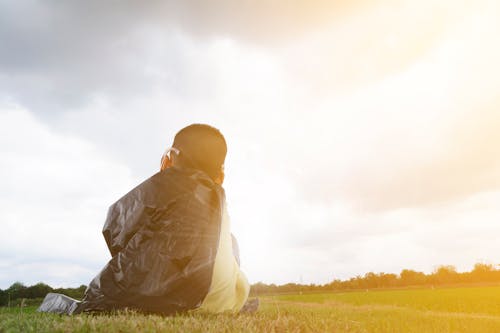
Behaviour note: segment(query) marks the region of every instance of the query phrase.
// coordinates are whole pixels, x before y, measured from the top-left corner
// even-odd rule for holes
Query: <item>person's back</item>
[[[219,131],[207,125],[194,124],[177,132],[173,146],[162,158],[161,171],[132,190],[110,207],[103,233],[112,257],[103,269],[92,281],[87,289],[83,300],[73,312],[103,311],[130,308],[141,311],[167,314],[200,308],[212,312],[229,311],[239,311],[248,297],[249,286],[230,249],[231,237],[225,206],[225,195],[221,185],[224,178],[223,167],[227,149],[225,141]]]

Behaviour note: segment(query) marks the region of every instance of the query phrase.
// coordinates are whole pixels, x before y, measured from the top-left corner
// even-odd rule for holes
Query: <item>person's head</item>
[[[204,124],[192,124],[180,130],[175,136],[174,141],[172,146],[178,153],[171,154],[171,162],[174,166],[195,168],[203,171],[209,175],[215,182],[222,184],[224,177],[224,163],[227,151],[227,147],[225,139],[219,130],[211,126]]]

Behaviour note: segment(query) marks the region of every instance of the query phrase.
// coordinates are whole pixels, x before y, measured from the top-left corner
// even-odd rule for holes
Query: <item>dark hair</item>
[[[221,168],[224,162],[227,152],[227,145],[224,137],[219,130],[209,125],[203,124],[192,124],[182,129],[175,135],[173,147],[178,148],[181,153],[175,158],[181,166],[199,169],[207,173],[213,179],[219,176]]]

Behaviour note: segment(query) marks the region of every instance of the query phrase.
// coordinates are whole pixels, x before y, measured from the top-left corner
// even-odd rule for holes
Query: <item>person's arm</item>
[[[238,263],[238,266],[240,266],[240,255],[239,246],[236,237],[232,234],[231,233],[232,241],[232,246],[233,254],[235,258],[237,263]]]

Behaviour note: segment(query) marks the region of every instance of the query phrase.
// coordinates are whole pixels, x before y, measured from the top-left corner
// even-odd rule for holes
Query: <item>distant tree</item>
[[[407,269],[403,269],[400,274],[400,280],[402,285],[405,286],[420,285],[425,284],[426,280],[426,275],[422,272]]]
[[[84,285],[79,286],[81,287],[75,288],[58,288],[53,290],[53,292],[63,294],[70,297],[77,299],[82,299],[85,291],[86,290],[86,286]]]
[[[4,306],[8,305],[8,295],[7,291],[0,289],[0,306]]]
[[[23,283],[19,282],[15,282],[6,290],[8,294],[9,294],[11,299],[23,298],[27,298],[26,286]]]
[[[29,298],[41,298],[45,297],[46,294],[53,291],[53,288],[46,284],[41,282],[34,285],[26,288],[26,297]]]
[[[496,281],[498,281],[500,277],[499,273],[495,268],[494,266],[490,264],[480,263],[476,263],[473,269],[470,273],[471,278],[473,282]]]
[[[451,265],[443,265],[438,267],[432,275],[433,275],[435,281],[439,284],[454,283],[458,282],[459,278],[459,276],[457,272],[455,267]]]
[[[381,287],[387,288],[396,287],[398,284],[398,277],[396,274],[388,273],[381,273],[378,275],[379,285]]]
[[[339,279],[334,279],[333,281],[328,284],[325,285],[325,289],[330,290],[338,290],[343,289],[343,281],[342,281]]]
[[[364,279],[360,276],[358,275],[357,277],[351,278],[347,281],[344,284],[345,288],[343,289],[355,289],[366,288],[365,286]]]
[[[378,275],[372,272],[369,272],[365,274],[363,278],[359,279],[359,284],[361,288],[378,288],[379,286]]]

